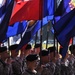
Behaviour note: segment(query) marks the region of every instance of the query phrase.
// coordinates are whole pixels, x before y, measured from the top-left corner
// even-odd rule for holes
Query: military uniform
[[[58,59],[56,62],[55,71],[54,75],[61,75],[61,59]]]
[[[41,73],[35,70],[36,69],[36,63],[37,61],[36,61],[38,58],[37,54],[29,54],[28,56],[26,56],[27,66],[24,73],[22,75],[41,75]],[[33,67],[33,71],[32,71],[32,67]],[[30,65],[31,64],[31,65]],[[33,65],[33,66],[32,65]],[[31,66],[32,66],[32,67]]]
[[[69,50],[71,51],[72,55],[72,60],[71,58],[70,63],[72,70],[71,69],[72,75],[75,75],[75,44],[71,45],[70,44]]]
[[[22,61],[22,73],[24,73],[26,68],[27,68],[26,61],[26,57],[24,57]]]
[[[23,73],[24,73],[27,66],[26,63],[26,57],[24,56],[25,57],[20,58],[22,57],[18,57],[17,60],[21,66],[20,66],[22,74]]]
[[[5,61],[8,57],[9,55],[7,53],[7,47],[5,45],[4,47],[0,47],[0,53],[1,57],[0,62],[0,75],[11,75],[10,72],[11,68],[10,70],[10,65],[5,62]]]
[[[0,75],[11,75],[11,69],[9,64],[7,64],[4,62],[0,60]]]
[[[41,75],[41,73],[39,72],[35,72],[37,71],[33,72],[29,70],[25,70],[25,72],[21,75]]]
[[[4,67],[4,66],[0,61],[0,75],[3,75]]]
[[[14,62],[11,63],[12,66],[12,70],[13,74],[11,75],[21,75],[22,74],[21,67],[21,63],[16,59],[12,61]]]

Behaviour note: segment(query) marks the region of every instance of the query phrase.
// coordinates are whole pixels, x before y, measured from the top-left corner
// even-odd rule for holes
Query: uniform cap
[[[14,45],[9,46],[9,50],[11,50],[9,51],[17,49],[19,45],[18,44],[14,44]]]
[[[26,48],[25,49],[27,50],[32,48],[31,44],[27,44]]]
[[[31,62],[38,59],[38,55],[36,54],[29,54],[26,58],[26,60]]]
[[[54,52],[56,49],[57,48],[53,46],[48,48],[49,53]]]
[[[0,47],[0,53],[1,53],[7,50],[7,47],[5,45],[4,47]]]
[[[75,49],[75,45],[71,45],[69,48],[70,51],[73,51]]]
[[[44,49],[38,54],[42,56],[46,56],[50,53],[45,49]]]
[[[42,47],[41,46],[41,45],[42,44],[38,43],[36,44],[35,44],[34,48]]]

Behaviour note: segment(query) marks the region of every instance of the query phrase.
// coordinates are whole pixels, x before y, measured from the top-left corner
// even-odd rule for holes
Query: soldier
[[[55,64],[53,65],[54,67],[54,75],[61,75],[61,60],[62,56],[58,53],[57,52],[55,47],[53,46],[52,46],[48,48],[50,61],[50,64]]]
[[[35,49],[35,53],[39,55],[41,45],[42,44],[39,43],[35,44],[34,49]]]
[[[69,49],[71,53],[69,58],[69,62],[70,62],[69,64],[70,68],[69,66],[70,70],[71,71],[69,71],[71,75],[75,75],[75,45],[70,45]]]
[[[10,65],[5,62],[6,60],[9,56],[9,54],[7,52],[7,47],[3,46],[5,47],[0,47],[0,57],[1,55],[0,62],[0,75],[11,75],[10,72],[11,68],[10,70]]]
[[[50,67],[51,67],[51,75],[57,75],[58,74],[58,75],[60,75],[58,74],[59,73],[59,66],[56,64],[58,59],[57,57],[56,48],[54,46],[48,47],[48,51],[49,51],[49,62],[50,62],[49,64],[51,65]],[[57,69],[58,69],[58,70]],[[57,73],[57,74],[56,73]]]
[[[27,46],[22,50],[21,50],[22,54],[20,56],[24,55],[23,56],[23,57],[22,57],[21,58],[22,71],[22,73],[25,72],[25,68],[27,67],[26,64],[26,56],[30,54],[31,54],[31,50],[32,48],[31,44],[27,44]]]
[[[67,52],[65,57],[62,58],[61,65],[61,75],[69,75],[69,71],[70,73],[69,68],[69,62],[68,58],[69,56],[68,52]]]
[[[18,51],[16,51],[16,50],[18,46],[18,44],[14,44],[14,45],[9,46],[9,50],[11,51],[11,63],[10,63],[12,67],[12,75],[21,75],[22,74],[21,69],[21,64],[18,59],[17,57],[18,55]]]
[[[30,55],[26,56],[26,61],[27,67],[25,71],[22,75],[40,75],[40,71],[39,73],[35,70],[37,66],[37,61],[38,57],[37,54],[28,54]]]
[[[31,44],[27,44],[26,48],[24,50],[24,56],[26,56],[30,54],[31,52],[32,47]]]
[[[39,53],[40,57],[41,61],[40,59],[41,63],[41,66],[43,66],[43,71],[42,69],[41,75],[51,75],[49,62],[49,56],[48,58],[49,51],[48,53],[47,49],[44,49]]]

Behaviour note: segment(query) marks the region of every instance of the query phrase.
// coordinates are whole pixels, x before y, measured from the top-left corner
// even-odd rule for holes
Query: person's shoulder
[[[0,69],[4,68],[3,67],[3,65],[0,61]]]
[[[22,75],[30,75],[26,70]]]

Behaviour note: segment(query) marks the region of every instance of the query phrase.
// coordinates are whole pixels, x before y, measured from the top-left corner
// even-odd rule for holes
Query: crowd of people
[[[62,59],[62,55],[58,53],[55,47],[53,46],[49,47],[46,49],[44,49],[40,50],[40,48],[41,44],[35,44],[34,48],[32,48],[31,44],[27,44],[25,48],[21,49],[20,52],[21,52],[20,55],[18,55],[19,51],[16,51],[16,50],[18,46],[18,44],[13,45],[9,46],[8,50],[7,47],[3,46],[5,47],[0,47],[0,75],[75,75],[75,45],[71,45],[69,48],[70,52],[71,52],[70,54],[67,52],[65,57],[63,58]],[[11,51],[11,55],[10,53]]]

